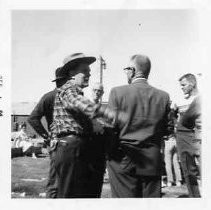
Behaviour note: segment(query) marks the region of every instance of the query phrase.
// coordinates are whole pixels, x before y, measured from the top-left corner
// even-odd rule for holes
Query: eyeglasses
[[[133,67],[127,67],[123,69],[125,72],[126,73],[129,71],[135,71],[135,68]]]

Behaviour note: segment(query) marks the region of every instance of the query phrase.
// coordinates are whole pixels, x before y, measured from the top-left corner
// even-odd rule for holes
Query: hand
[[[50,150],[52,151],[56,149],[58,142],[58,140],[54,139],[55,140],[51,140],[50,143]]]
[[[120,111],[118,114],[117,120],[120,124],[124,125],[128,120],[128,114],[126,112]]]
[[[103,124],[104,122],[98,118],[93,120],[92,119],[93,131],[95,134],[103,134],[104,132]]]
[[[44,139],[44,143],[48,146],[50,146],[50,141],[51,141],[49,137],[46,139]]]

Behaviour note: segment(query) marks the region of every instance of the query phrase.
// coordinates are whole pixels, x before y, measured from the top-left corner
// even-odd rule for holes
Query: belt
[[[81,134],[74,132],[66,132],[68,133],[64,132],[66,133],[62,132],[64,133],[57,134],[57,138],[61,138],[71,136],[85,137],[89,137],[92,135],[90,134]]]
[[[79,136],[71,134],[70,134],[68,135],[67,135],[63,137],[61,137],[57,139],[57,143],[60,145],[65,146],[69,143],[67,142],[71,142],[73,139],[71,139],[71,137],[75,139]],[[68,138],[68,140],[64,139],[67,138]]]
[[[75,132],[63,132],[58,134],[57,133],[57,138],[60,138],[70,136],[71,135],[78,136],[80,135]]]
[[[88,136],[76,135],[70,134],[68,135],[67,135],[63,137],[58,138],[57,140],[58,144],[62,145],[66,145],[69,143],[67,142],[72,142],[74,140],[78,141],[80,138],[80,141],[86,137],[86,140],[90,141],[88,140],[90,139],[87,139]]]
[[[55,138],[57,139],[52,139],[50,142],[50,147],[51,149],[50,150],[52,151],[56,149],[58,144],[65,146],[66,146],[68,142],[69,141],[62,138],[72,138],[70,137],[76,138],[77,136],[72,134],[68,134],[70,135],[66,135],[65,137]]]

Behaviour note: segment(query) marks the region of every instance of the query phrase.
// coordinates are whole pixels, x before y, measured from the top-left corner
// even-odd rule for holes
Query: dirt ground
[[[49,158],[44,155],[40,155],[36,160],[30,157],[16,157],[11,160],[12,167],[11,188],[11,198],[43,198],[41,194],[45,192],[45,185],[46,187],[49,165]],[[174,186],[172,187],[166,187],[162,188],[162,198],[183,198],[187,197],[187,190],[185,185],[179,187]],[[104,182],[103,189],[101,197],[104,198],[111,198],[111,193],[110,186],[108,182]]]

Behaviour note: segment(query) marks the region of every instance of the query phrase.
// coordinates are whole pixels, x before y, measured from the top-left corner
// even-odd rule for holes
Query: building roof
[[[30,114],[34,108],[36,106],[37,102],[14,102],[16,103],[12,103],[12,107],[11,114],[14,115],[30,115]]]

